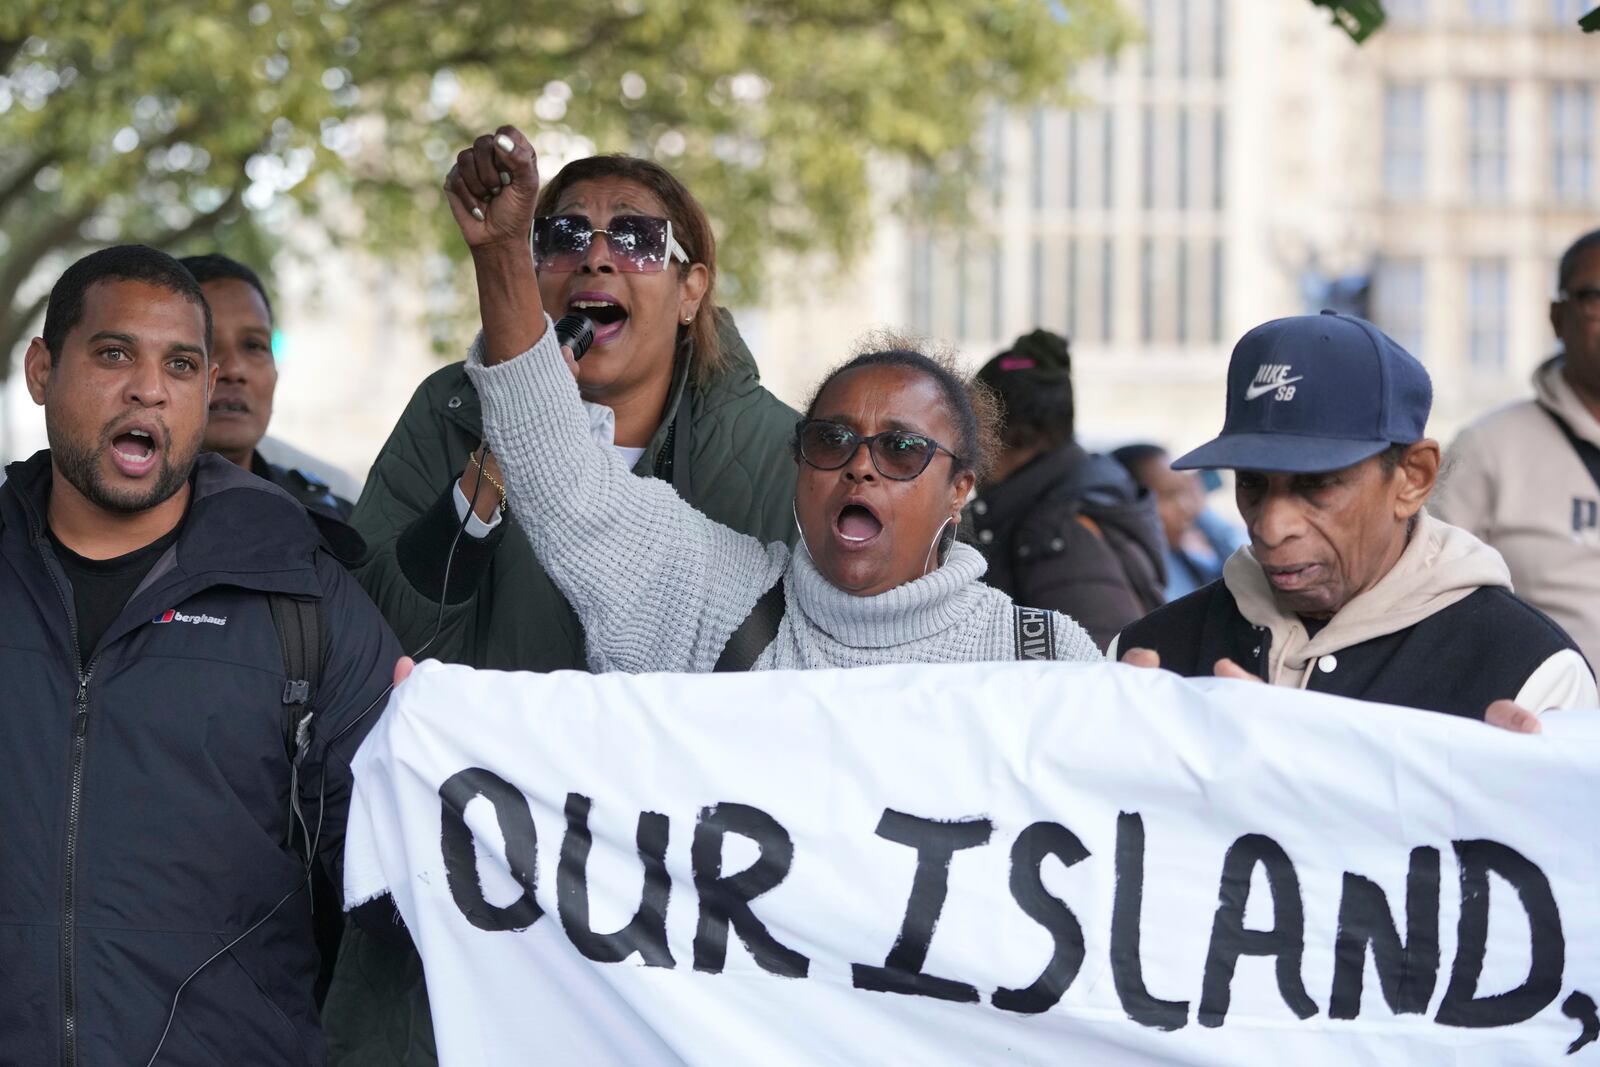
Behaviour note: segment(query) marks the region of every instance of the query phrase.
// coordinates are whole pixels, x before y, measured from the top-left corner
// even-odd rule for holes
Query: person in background
[[[1003,406],[1002,450],[993,470],[964,514],[971,537],[989,565],[986,580],[1019,603],[1066,613],[1083,626],[1103,649],[1117,632],[1164,602],[1165,566],[1160,524],[1154,499],[1131,479],[1126,470],[1111,458],[1085,451],[1074,439],[1074,401],[1068,340],[1043,329],[1023,336],[981,368],[976,379],[995,393]]]
[[[198,281],[212,311],[215,333],[213,360],[218,369],[218,381],[211,400],[204,448],[281,487],[313,513],[347,524],[354,504],[336,495],[322,479],[304,469],[279,466],[268,462],[259,449],[272,415],[278,375],[273,350],[273,312],[265,288],[254,270],[220,253],[184,257],[180,261]]]
[[[1199,473],[1172,470],[1170,454],[1158,444],[1140,443],[1120,447],[1110,454],[1154,497],[1165,537],[1166,598],[1173,601],[1220,577],[1225,560],[1245,541],[1237,530],[1206,505],[1206,488]]]
[[[512,278],[535,273],[540,300],[557,316],[582,311],[595,325],[594,343],[579,366],[580,410],[601,454],[614,458],[631,482],[651,486],[718,523],[765,542],[792,540],[795,468],[788,451],[795,413],[761,386],[755,362],[728,313],[716,305],[717,247],[709,219],[690,191],[667,170],[648,160],[611,154],[572,161],[540,191],[531,235],[473,248],[481,301],[490,299]],[[434,373],[419,386],[373,466],[352,520],[372,551],[356,574],[408,649],[449,662],[506,670],[585,670],[599,642],[547,571],[543,546],[525,529],[526,515],[508,507],[507,482],[496,457],[485,448],[481,397],[459,361]],[[350,925],[327,1002],[328,1029],[335,1062],[431,1065],[437,1060],[420,960],[415,951]],[[480,177],[500,189],[491,134],[461,153],[457,169],[481,169]],[[662,623],[667,631],[694,630],[698,620],[687,614]],[[609,543],[615,531],[588,527],[584,538]],[[648,645],[662,637],[629,627],[627,632]],[[587,498],[596,488],[576,483],[571,491]]]
[[[1592,664],[1600,663],[1600,229],[1579,237],[1561,257],[1549,319],[1563,350],[1540,365],[1532,377],[1535,396],[1488,413],[1461,432],[1451,447],[1436,507],[1440,517],[1473,532],[1504,555],[1519,596],[1546,612],[1572,634]]]
[[[42,405],[50,449],[10,466],[0,501],[0,673],[6,691],[0,716],[0,821],[6,828],[0,868],[0,1062],[10,1064],[143,1065],[159,1050],[161,1064],[309,1065],[326,1062],[315,992],[318,958],[306,885],[313,864],[340,883],[351,756],[378,718],[400,648],[355,580],[324,549],[307,511],[284,492],[201,448],[212,381],[210,311],[192,275],[173,258],[145,246],[120,246],[90,254],[69,267],[51,289],[42,334],[28,346],[23,373],[32,399]],[[289,596],[315,607],[323,656],[309,704],[294,702],[277,621]],[[297,752],[296,723],[307,725]]]
[[[1482,718],[1507,701],[1535,713],[1554,707],[1595,706],[1595,675],[1560,626],[1514,596],[1502,557],[1469,533],[1430,517],[1423,508],[1439,476],[1440,448],[1424,435],[1432,398],[1431,380],[1419,362],[1365,320],[1326,312],[1271,321],[1248,332],[1233,350],[1228,372],[1226,416],[1221,436],[1174,462],[1175,469],[1234,469],[1237,499],[1252,542],[1228,559],[1221,578],[1125,629],[1108,654],[1138,665],[1166,667],[1183,675],[1245,678],[1390,704]]]

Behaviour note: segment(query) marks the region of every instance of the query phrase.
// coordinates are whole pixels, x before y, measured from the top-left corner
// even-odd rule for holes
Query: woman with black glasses
[[[637,671],[838,667],[903,662],[955,662],[1029,657],[1099,660],[1089,635],[1064,615],[1018,611],[1004,594],[980,582],[985,566],[978,552],[953,540],[961,507],[987,460],[993,413],[947,365],[900,343],[879,344],[829,375],[794,431],[793,449],[799,472],[793,500],[801,547],[737,531],[695,510],[664,484],[629,477],[624,462],[593,440],[582,401],[581,372],[555,341],[545,289],[528,264],[497,264],[492,285],[480,284],[484,332],[468,358],[468,372],[483,402],[487,434],[505,477],[508,503],[551,575],[576,608],[586,628],[591,669]],[[519,138],[497,147],[492,167],[457,171],[445,188],[464,237],[475,250],[502,234],[527,235],[537,178],[532,148]]]
[[[558,316],[580,310],[594,322],[595,337],[576,382],[587,442],[628,480],[654,485],[691,510],[762,541],[792,541],[794,468],[787,445],[796,414],[761,387],[754,361],[726,312],[715,306],[715,240],[705,212],[681,182],[655,163],[624,156],[598,156],[570,163],[532,199],[538,184],[506,187],[494,159],[496,137],[523,139],[510,128],[483,137],[459,156],[451,181],[469,172],[485,194],[473,257],[486,315],[507,290],[531,282],[536,304]],[[586,669],[584,625],[548,574],[543,549],[529,542],[525,513],[505,513],[505,482],[493,455],[484,453],[480,399],[459,362],[435,373],[420,386],[372,469],[352,521],[372,550],[356,574],[409,651],[481,668],[539,670]],[[417,955],[354,930],[347,935],[325,1014],[335,1061],[432,1064],[435,1060]],[[523,196],[516,229],[499,225],[509,206]],[[528,217],[537,214],[530,256]]]

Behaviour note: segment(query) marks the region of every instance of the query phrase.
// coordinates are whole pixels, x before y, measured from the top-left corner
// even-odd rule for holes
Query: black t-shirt
[[[181,521],[172,531],[152,543],[125,555],[105,560],[88,559],[70,551],[50,530],[49,535],[57,556],[71,584],[77,618],[77,631],[81,669],[85,667],[99,640],[121,612],[134,592],[161,556],[176,540],[182,528]]]

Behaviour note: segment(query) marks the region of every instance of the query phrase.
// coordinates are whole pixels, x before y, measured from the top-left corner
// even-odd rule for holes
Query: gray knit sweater
[[[467,370],[482,400],[486,435],[502,470],[511,509],[546,570],[572,604],[584,625],[593,670],[710,672],[726,643],[762,594],[782,576],[786,609],[776,638],[757,660],[754,669],[852,667],[892,663],[986,661],[1015,659],[1014,612],[1009,597],[980,581],[987,564],[976,550],[958,542],[937,571],[876,596],[856,597],[833,587],[815,568],[807,552],[760,541],[714,522],[683,501],[666,481],[634,477],[616,451],[595,441],[575,382],[559,351],[548,316],[546,333],[526,354],[490,368],[483,365],[479,343],[468,353]],[[1053,615],[1057,659],[1092,662],[1103,658],[1086,632],[1067,616]]]

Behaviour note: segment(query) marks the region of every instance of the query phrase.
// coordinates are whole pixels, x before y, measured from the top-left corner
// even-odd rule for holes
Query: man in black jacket
[[[211,382],[209,311],[193,278],[173,259],[150,248],[126,246],[91,254],[69,268],[51,292],[43,333],[28,348],[25,371],[30,394],[44,406],[50,449],[9,467],[0,497],[0,768],[0,824],[7,828],[0,864],[0,1063],[144,1064],[159,1047],[161,1064],[318,1064],[326,1059],[312,990],[318,961],[307,900],[307,850],[338,877],[353,750],[376,719],[400,649],[369,600],[324,549],[304,509],[280,490],[200,449]],[[308,710],[288,678],[274,617],[278,594],[315,603],[323,655],[302,744],[296,750],[296,727]]]
[[[1365,320],[1327,312],[1272,321],[1247,333],[1234,350],[1228,371],[1226,416],[1222,435],[1172,464],[1175,469],[1222,468],[1236,471],[1236,496],[1252,542],[1228,560],[1222,578],[1128,626],[1110,648],[1112,658],[1171,669],[1186,676],[1223,675],[1480,718],[1502,700],[1533,711],[1596,704],[1594,673],[1561,627],[1513,596],[1504,560],[1470,534],[1432,518],[1422,509],[1438,478],[1441,449],[1424,434],[1432,396],[1431,381],[1420,363]]]

